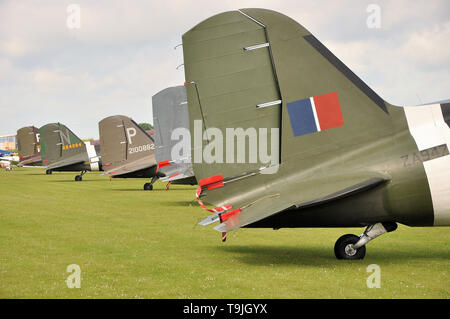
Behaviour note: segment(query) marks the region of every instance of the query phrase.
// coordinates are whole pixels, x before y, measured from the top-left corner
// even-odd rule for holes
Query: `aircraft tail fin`
[[[281,98],[269,50],[267,45],[268,41],[264,27],[237,11],[231,11],[214,16],[202,22],[183,35],[183,47],[185,74],[191,138],[193,168],[198,181],[212,176],[221,175],[225,178],[235,176],[244,172],[256,170],[260,167],[278,163],[279,155],[279,133],[281,114],[280,108]],[[258,154],[255,148],[260,141],[266,142],[264,154]]]
[[[64,163],[64,165],[69,165],[71,164],[88,162],[89,158],[87,152],[85,143],[67,127],[60,123],[50,123],[39,128],[41,156],[43,164],[50,168],[60,165],[57,163]]]
[[[244,9],[218,14],[201,22],[183,35],[184,64],[192,146],[192,156],[195,175],[198,181],[214,176],[223,176],[223,180],[254,176],[249,183],[233,183],[220,188],[206,190],[202,195],[205,201],[217,206],[230,205],[240,208],[263,197],[272,214],[278,209],[291,205],[290,200],[271,205],[278,201],[269,190],[272,185],[286,181],[291,182],[294,174],[308,176],[308,172],[320,171],[324,175],[336,175],[336,161],[329,160],[342,158],[343,154],[358,151],[357,147],[375,145],[377,141],[391,137],[402,138],[402,132],[408,132],[407,123],[403,109],[389,104],[367,85],[304,27],[285,15],[266,9]],[[300,202],[307,202],[326,195],[318,192],[308,192],[301,195]],[[339,162],[341,172],[352,169]]]
[[[160,166],[159,171],[170,177],[175,176],[171,178],[167,181],[177,180],[191,177],[194,175],[191,160],[191,142],[189,138],[189,121],[188,107],[187,103],[186,90],[185,86],[176,86],[167,88],[159,92],[152,97],[153,116],[155,145],[155,157],[157,162],[170,162],[170,165]],[[176,139],[181,137],[181,141]]]
[[[20,166],[29,164],[33,164],[41,161],[40,150],[39,133],[39,129],[33,126],[29,126],[21,128],[17,131],[17,140],[19,157],[20,161],[18,165]]]
[[[117,168],[126,164],[132,169],[133,164],[141,161],[145,162],[143,165],[151,166],[156,164],[154,157],[154,149],[155,147],[153,138],[140,127],[135,121],[128,117],[120,115],[116,115],[105,118],[99,122],[99,129],[101,156],[103,167],[105,171],[113,171]],[[149,161],[144,161],[147,157]],[[139,169],[143,167],[139,166]]]

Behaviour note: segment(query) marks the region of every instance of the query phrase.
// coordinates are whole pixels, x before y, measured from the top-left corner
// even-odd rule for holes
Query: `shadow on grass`
[[[91,182],[98,182],[103,180],[88,179],[86,180],[83,179],[82,181],[75,181],[74,178],[72,179],[56,180],[50,180],[50,182],[70,182],[80,184],[80,183]]]
[[[199,207],[197,202],[194,200],[190,200],[192,201],[161,201],[160,203],[166,206],[179,207],[187,207],[195,205]]]
[[[161,189],[145,190],[144,191],[143,186],[139,187],[133,188],[112,188],[109,190],[116,191],[132,191],[145,192],[151,194],[151,193],[168,192],[164,189]]]
[[[186,190],[188,191],[191,190],[189,191],[194,191],[195,193],[195,188],[183,187],[172,187],[171,185],[168,191],[169,192],[174,192]],[[165,187],[163,190],[166,191]]]
[[[261,246],[251,247],[241,246],[233,247],[229,246],[227,247],[219,247],[219,249],[229,253],[235,253],[239,254],[238,259],[247,264],[264,266],[271,265],[324,265],[334,261],[335,259],[332,248],[330,249],[307,247],[289,247]]]
[[[367,251],[365,259],[353,261],[337,260],[334,255],[333,246],[328,248],[309,246],[301,246],[300,243],[298,247],[280,246],[256,246],[252,247],[246,246],[230,246],[217,248],[225,252],[239,254],[238,258],[244,263],[251,265],[267,266],[268,265],[296,265],[323,266],[347,265],[353,263],[377,263],[381,264],[386,263],[393,263],[391,264],[404,263],[413,260],[450,260],[450,252],[444,247],[429,247],[425,250],[416,251],[409,249],[412,247],[406,247],[402,251],[400,246],[395,249],[381,249],[377,247],[371,251],[371,247],[367,245]]]
[[[146,190],[143,189],[143,186],[139,186],[141,187],[131,188],[112,188],[109,190],[118,191],[144,191],[150,193],[158,192],[163,192],[168,193],[172,190],[166,191],[166,189],[160,189]],[[183,189],[175,189],[177,190],[173,190],[172,192],[175,192]],[[166,202],[169,205],[173,204],[173,202],[168,202],[170,201]],[[180,205],[175,205],[178,206],[182,206]],[[189,190],[188,188],[187,190]]]

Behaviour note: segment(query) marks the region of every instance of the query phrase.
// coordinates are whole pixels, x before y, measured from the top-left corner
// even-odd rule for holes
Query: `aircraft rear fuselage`
[[[446,183],[450,178],[447,168],[450,164],[450,159],[448,147],[450,143],[450,129],[439,104],[426,106],[408,107],[403,108],[408,122],[408,128],[393,136],[389,136],[347,149],[342,149],[342,155],[323,161],[318,167],[313,167],[307,172],[298,172],[287,178],[293,182],[277,184],[274,188],[281,187],[303,189],[318,187],[329,179],[338,178],[349,178],[353,173],[356,177],[371,172],[385,181],[369,189],[350,192],[330,201],[319,201],[292,207],[246,227],[269,227],[273,228],[292,227],[357,227],[370,225],[379,222],[397,222],[411,226],[450,226],[450,184]],[[411,135],[415,142],[411,144]]]

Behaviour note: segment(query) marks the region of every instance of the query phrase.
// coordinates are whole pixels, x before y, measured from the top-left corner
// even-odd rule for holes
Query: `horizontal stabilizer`
[[[161,178],[161,181],[164,182],[170,182],[182,179],[191,177],[192,176],[188,175],[182,173],[178,173],[180,174],[176,174],[169,176]]]
[[[316,205],[323,205],[332,201],[336,200],[361,193],[388,182],[388,179],[376,177],[367,179],[348,187],[345,187],[340,190],[314,200],[308,201],[298,204],[290,204],[279,194],[275,194],[272,196],[266,196],[242,208],[242,213],[233,215],[214,228],[215,229],[220,232],[227,232],[248,225],[285,210],[296,208],[304,208]]]
[[[67,167],[74,167],[74,169],[72,169],[76,171],[80,169],[76,168],[76,167],[81,166],[83,166],[83,164],[87,162],[83,160],[81,161],[80,161],[73,158],[66,158],[68,159],[64,159],[51,164],[47,166],[47,169],[54,170]]]
[[[153,163],[154,156],[149,156],[151,157],[145,157],[132,162],[121,162],[125,164],[120,166],[110,169],[104,173],[110,176],[115,176],[127,174],[147,169],[150,170],[154,170],[156,173],[156,163]]]
[[[340,199],[346,197],[368,190],[373,188],[388,181],[382,178],[372,178],[363,182],[347,188],[321,198],[311,201],[295,205],[295,208],[304,208],[312,206],[324,204],[334,200]]]
[[[220,220],[219,213],[215,213],[215,214],[209,216],[198,223],[199,225],[206,226],[214,223],[219,221]]]

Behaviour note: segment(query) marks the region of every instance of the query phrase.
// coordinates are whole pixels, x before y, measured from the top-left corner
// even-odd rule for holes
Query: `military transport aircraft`
[[[414,107],[397,107],[386,102],[347,67],[315,37],[301,25],[285,15],[265,9],[243,9],[218,14],[198,24],[182,36],[184,64],[192,143],[193,168],[200,185],[197,194],[200,204],[203,200],[218,207],[209,210],[214,213],[199,224],[221,223],[214,228],[224,234],[241,227],[269,228],[310,227],[367,227],[361,236],[344,235],[335,243],[335,254],[338,259],[363,259],[368,242],[381,234],[395,230],[398,222],[409,226],[450,226],[450,103],[446,102]],[[202,162],[194,157],[210,152],[212,142],[218,151],[219,145],[204,133],[215,133],[216,139],[234,129],[234,135],[226,136],[227,144],[244,135],[246,161],[236,161],[229,153],[237,149],[236,145],[223,147],[224,161]],[[271,156],[261,150],[261,146],[271,150]]]
[[[42,163],[47,166],[46,174],[51,174],[52,171],[80,171],[81,173],[75,177],[75,181],[81,181],[84,174],[88,171],[102,171],[102,165],[99,154],[99,149],[89,142],[84,142],[74,134],[71,130],[61,123],[50,123],[39,128]]]
[[[38,166],[42,165],[42,161],[40,151],[39,133],[39,129],[33,126],[29,126],[21,128],[17,132],[17,140],[19,157],[20,161],[17,166]]]
[[[165,176],[157,171],[157,163],[155,159],[155,144],[153,138],[148,134],[134,121],[128,117],[120,115],[116,115],[105,118],[99,122],[99,131],[102,161],[104,166],[105,174],[117,178],[152,178],[150,183],[144,183],[144,190],[152,190],[154,182],[160,177]]]
[[[99,131],[104,167],[107,175],[119,178],[151,178],[151,183],[144,183],[144,190],[152,190],[154,182],[159,178],[168,182],[167,189],[171,183],[178,184],[196,184],[190,160],[190,140],[184,140],[176,142],[171,139],[172,132],[176,129],[187,129],[188,121],[186,94],[184,86],[180,86],[164,89],[152,97],[153,110],[155,127],[155,140],[148,134],[134,121],[130,118],[122,115],[110,116],[99,122]],[[180,150],[187,154],[172,159],[171,149],[176,143],[180,145]]]
[[[155,148],[155,158],[159,165],[159,171],[165,175],[160,181],[168,182],[167,187],[171,184],[182,184],[197,185],[191,162],[191,142],[190,138],[186,138],[186,132],[189,133],[189,121],[188,108],[186,96],[186,88],[183,86],[176,86],[167,88],[159,92],[152,97],[152,102]]]

